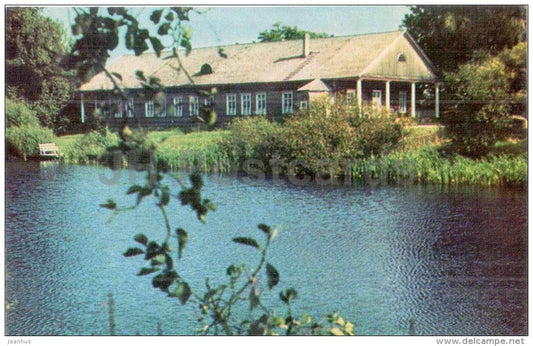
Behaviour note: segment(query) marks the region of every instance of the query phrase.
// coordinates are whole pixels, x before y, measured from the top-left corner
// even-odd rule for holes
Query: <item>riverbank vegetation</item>
[[[417,184],[467,184],[487,186],[527,186],[527,140],[510,138],[496,143],[488,155],[480,158],[470,158],[450,151],[442,126],[417,126],[409,119],[394,119],[381,112],[362,117],[346,115],[346,108],[351,113],[350,107],[330,106],[326,109],[323,104],[304,114],[298,114],[279,123],[263,117],[238,118],[225,129],[184,133],[178,129],[146,132],[146,140],[156,148],[158,164],[173,170],[226,173],[237,172],[262,177],[277,175],[289,175],[312,180],[318,176],[321,183],[380,184],[412,183]],[[67,163],[82,164],[106,164],[106,147],[118,144],[119,136],[108,130],[80,135],[58,137],[56,141]]]

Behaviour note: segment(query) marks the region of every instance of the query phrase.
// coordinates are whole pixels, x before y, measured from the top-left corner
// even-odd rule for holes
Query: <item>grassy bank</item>
[[[368,157],[345,161],[337,163],[353,182],[393,184],[402,182],[438,184],[465,184],[489,186],[527,186],[527,141],[509,141],[499,142],[491,155],[481,159],[471,159],[458,155],[444,154],[439,150],[445,142],[441,136],[439,127],[412,127],[406,129],[404,136],[396,148],[385,155],[372,155]],[[183,133],[178,130],[149,132],[148,139],[156,144],[158,160],[164,162],[173,170],[196,170],[204,172],[229,172],[235,167],[242,167],[245,160],[261,160],[254,145],[245,148],[246,155],[240,157],[231,152],[227,145],[229,130]],[[57,138],[56,142],[63,153],[66,162],[77,164],[97,164],[105,151],[105,146],[118,143],[118,135],[109,132],[103,135],[92,133],[84,135],[65,136]],[[263,138],[254,138],[255,144],[263,143]],[[266,166],[264,171],[267,175],[271,173]],[[329,173],[323,170],[317,169],[322,173]]]
[[[173,170],[199,170],[203,172],[226,172],[230,170],[230,166],[228,158],[224,151],[219,149],[219,144],[227,131],[193,132],[186,134],[178,130],[167,130],[165,131],[155,131],[147,133],[147,139],[156,145],[158,159],[165,163]],[[90,132],[92,133],[57,137],[56,143],[63,154],[64,162],[72,164],[102,164],[104,155],[108,146],[116,145],[119,141],[118,134],[108,131],[104,133]]]

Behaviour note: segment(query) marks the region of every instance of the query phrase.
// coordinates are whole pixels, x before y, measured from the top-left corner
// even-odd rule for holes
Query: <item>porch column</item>
[[[386,106],[387,111],[390,111],[390,81],[386,81],[385,88]]]
[[[83,93],[79,94],[81,95],[81,123],[85,123],[85,112],[84,101],[84,97]]]
[[[435,117],[438,118],[440,117],[439,108],[440,99],[439,90],[439,85],[437,82],[435,85]]]
[[[416,84],[417,83],[413,82],[411,84],[411,115],[413,118],[416,117]]]
[[[362,106],[362,79],[358,79],[357,82],[357,104],[361,112]]]

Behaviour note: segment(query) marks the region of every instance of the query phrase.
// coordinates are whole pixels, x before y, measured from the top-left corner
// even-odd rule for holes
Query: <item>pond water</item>
[[[174,201],[168,207],[173,227],[184,227],[189,233],[189,243],[179,264],[181,275],[189,279],[193,287],[202,288],[205,276],[221,283],[228,265],[255,258],[253,249],[232,243],[234,236],[251,236],[262,239],[256,224],[264,223],[280,227],[268,259],[280,272],[281,282],[272,295],[276,298],[280,288],[295,287],[300,295],[293,305],[297,312],[305,311],[318,318],[336,310],[354,323],[356,335],[404,335],[409,333],[410,321],[414,319],[415,333],[423,335],[527,335],[527,190],[414,186],[354,187],[295,186],[286,181],[256,180],[240,177],[206,175],[203,194],[217,204],[218,210],[208,215],[206,224],[199,223],[191,210]],[[157,239],[164,239],[163,219],[151,202],[145,201],[138,210],[119,214],[110,222],[110,212],[98,206],[113,197],[121,207],[134,202],[125,192],[134,179],[142,185],[142,175],[132,176],[124,170],[116,183],[103,182],[113,176],[110,170],[96,167],[65,166],[51,163],[6,163],[5,295],[6,299],[5,335],[109,335],[108,295],[113,293],[116,331],[119,335],[156,334],[159,330],[168,335],[191,335],[198,326],[196,306],[184,305],[152,288],[149,277],[135,276],[144,262],[139,258],[124,258],[121,253],[134,244],[133,236],[141,232]]]

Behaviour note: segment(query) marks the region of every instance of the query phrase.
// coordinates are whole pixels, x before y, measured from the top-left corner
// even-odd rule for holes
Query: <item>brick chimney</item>
[[[302,54],[302,55],[304,58],[309,56],[310,52],[310,35],[307,33],[305,33],[303,41]]]

